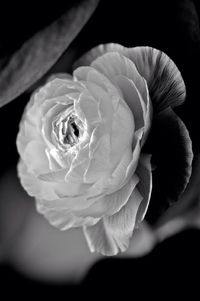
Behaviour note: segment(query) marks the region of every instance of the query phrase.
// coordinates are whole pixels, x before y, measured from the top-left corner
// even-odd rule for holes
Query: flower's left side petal
[[[33,140],[29,142],[25,148],[24,152],[22,153],[21,154],[22,159],[25,161],[29,171],[35,173],[33,174],[37,175],[44,173],[48,173],[50,171],[48,158],[47,158],[45,150],[45,145],[35,140]]]
[[[89,247],[91,252],[98,252],[104,255],[110,256],[115,255],[119,252],[125,251],[128,247],[131,236],[135,227],[136,217],[137,212],[142,200],[142,196],[136,188],[131,195],[126,205],[121,208],[121,210],[112,216],[102,218],[98,223],[93,226],[89,227],[84,227],[84,233]]]

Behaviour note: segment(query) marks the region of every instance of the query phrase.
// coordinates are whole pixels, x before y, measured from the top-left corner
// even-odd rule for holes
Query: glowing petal
[[[131,194],[135,188],[139,181],[139,178],[135,175],[133,175],[133,176],[122,188],[118,190],[113,193],[100,197],[98,201],[97,201],[91,206],[86,209],[79,212],[76,211],[76,215],[83,217],[89,216],[94,217],[100,218],[104,216],[109,216],[114,214],[120,210],[127,202]]]
[[[45,145],[35,140],[31,140],[27,145],[23,153],[24,154],[21,154],[23,160],[25,161],[29,171],[37,175],[42,173],[46,173],[49,172],[49,166],[47,157],[45,151]]]
[[[45,211],[43,207],[42,203],[43,202],[38,200],[36,204],[37,204],[37,208],[38,212],[42,213],[46,218],[49,222],[50,224],[62,231],[67,230],[71,228],[80,227],[86,225],[90,226],[93,225],[98,222],[99,219],[90,217],[83,218],[81,217],[77,217],[68,211],[67,210],[59,211],[53,210]]]
[[[127,203],[121,209],[121,210],[112,216],[101,219],[98,223],[93,226],[88,227],[84,226],[84,233],[89,247],[91,252],[95,251],[108,256],[116,255],[119,251],[124,252],[128,247],[130,238],[131,238],[135,225],[137,211],[140,204],[142,200],[140,193],[135,189],[131,195]]]
[[[102,73],[107,76],[110,80],[112,82],[115,84],[115,77],[121,75],[127,77],[131,80],[133,81],[143,97],[143,93],[145,88],[144,85],[144,81],[140,74],[139,74],[135,65],[130,59],[116,52],[112,52],[114,53],[107,53],[97,58],[97,59],[92,62],[91,66],[95,68]]]
[[[110,147],[110,139],[109,135],[105,135],[100,138],[100,139],[97,144],[95,149],[92,154],[92,158],[90,160],[89,165],[84,175],[84,182],[93,182],[97,181],[102,174],[107,172],[107,170],[109,170]]]
[[[120,87],[123,93],[124,97],[124,99],[128,105],[134,117],[135,126],[135,130],[137,130],[145,126],[145,112],[146,114],[145,104],[141,96],[141,95],[133,81],[123,76],[118,76],[116,79],[118,84]]]

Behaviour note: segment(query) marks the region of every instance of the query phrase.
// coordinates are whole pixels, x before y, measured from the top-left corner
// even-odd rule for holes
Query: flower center
[[[67,110],[64,114],[60,115],[53,123],[53,134],[59,148],[63,151],[67,151],[78,144],[83,136],[85,129],[81,120],[75,115],[74,115],[72,111],[70,112]]]
[[[79,134],[79,128],[75,121],[75,118],[71,116],[65,121],[65,120],[62,121],[61,128],[61,132],[60,139],[63,144],[72,146],[78,142]]]

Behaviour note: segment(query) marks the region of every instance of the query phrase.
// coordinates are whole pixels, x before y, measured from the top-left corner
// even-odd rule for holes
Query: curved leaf
[[[98,0],[84,0],[79,3],[70,9],[57,20],[44,29],[37,33],[31,38],[23,44],[21,48],[5,60],[7,61],[2,64],[5,59],[4,57],[0,62],[0,66],[3,68],[0,71],[0,107],[8,103],[25,91],[48,71],[54,64],[67,48],[83,27],[92,14],[97,5]]]

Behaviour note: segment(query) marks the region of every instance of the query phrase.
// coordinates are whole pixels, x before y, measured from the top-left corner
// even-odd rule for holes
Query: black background
[[[189,130],[193,144],[194,154],[198,153],[200,149],[199,134],[199,82],[200,58],[200,35],[197,17],[200,13],[200,7],[197,1],[131,1],[110,1],[102,0],[95,13],[76,39],[72,43],[71,48],[76,50],[77,56],[97,44],[109,42],[116,42],[128,47],[139,46],[151,46],[164,51],[175,61],[184,78],[187,90],[187,101],[182,107],[176,109],[177,114],[183,119]],[[105,297],[107,288],[113,292],[119,292],[133,299],[135,295],[148,297],[161,294],[160,299],[162,300],[166,292],[173,298],[174,288],[178,293],[186,290],[190,293],[197,291],[197,283],[200,264],[199,258],[200,254],[200,231],[190,229],[169,239],[159,245],[148,255],[139,259],[113,259],[106,258],[94,265],[80,286],[67,283],[56,285],[43,284],[26,278],[11,267],[4,265],[0,266],[0,285],[3,291],[9,294],[10,289],[21,294],[27,289],[31,295],[35,291],[44,292],[46,296],[54,292],[57,297],[63,293],[67,299],[69,293],[77,294],[87,289],[94,299],[100,295]],[[38,30],[47,25],[72,5],[73,1],[69,1],[64,4],[58,2],[42,7],[31,1],[27,4],[7,5],[0,10],[0,56],[7,56],[19,48],[24,41],[29,38]],[[10,167],[16,165],[18,158],[15,143],[18,126],[24,107],[30,97],[30,93],[25,93],[0,110],[1,143],[3,143],[0,160],[2,173]],[[95,286],[95,292],[91,292]],[[162,292],[158,293],[161,287]]]

